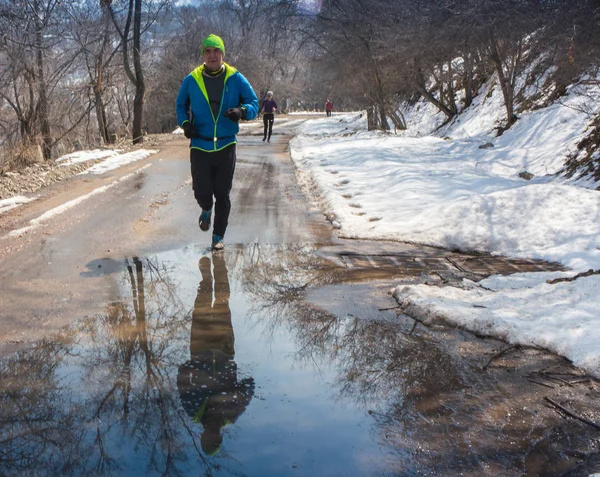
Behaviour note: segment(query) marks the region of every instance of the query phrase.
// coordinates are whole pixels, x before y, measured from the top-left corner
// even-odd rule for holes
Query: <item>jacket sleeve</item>
[[[183,81],[181,85],[177,96],[176,103],[176,107],[177,121],[179,126],[182,126],[184,122],[190,121],[189,112],[190,101],[188,85],[189,79],[188,75]]]
[[[258,113],[258,99],[252,87],[246,78],[240,73],[240,96],[241,102],[240,106],[246,107],[246,115],[245,119],[250,120],[254,119]]]

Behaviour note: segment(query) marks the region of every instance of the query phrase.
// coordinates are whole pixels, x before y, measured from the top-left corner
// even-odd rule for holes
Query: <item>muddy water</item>
[[[250,245],[215,255],[197,246],[153,256],[91,262],[82,276],[106,274],[114,295],[103,314],[83,319],[60,334],[1,361],[0,442],[0,475],[214,475],[283,476],[564,475],[594,454],[595,436],[589,426],[563,418],[542,403],[543,395],[563,392],[559,381],[572,382],[566,391],[571,401],[586,405],[596,397],[596,383],[559,359],[538,350],[519,350],[453,330],[429,330],[385,307],[391,303],[382,288],[371,284],[340,285],[344,271],[324,264],[310,247]]]

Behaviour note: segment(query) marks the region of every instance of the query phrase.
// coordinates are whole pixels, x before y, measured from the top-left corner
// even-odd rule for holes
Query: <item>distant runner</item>
[[[327,117],[333,116],[332,115],[333,105],[332,101],[328,98],[326,102],[325,107]]]
[[[274,114],[277,109],[277,105],[273,98],[273,91],[268,91],[262,105],[261,110],[263,114],[264,134],[263,141],[267,140],[269,143],[272,132],[272,129],[274,121]]]

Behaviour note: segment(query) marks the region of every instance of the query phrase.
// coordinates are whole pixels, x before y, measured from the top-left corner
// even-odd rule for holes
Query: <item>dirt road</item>
[[[211,235],[200,233],[197,224],[198,209],[191,190],[188,141],[183,136],[177,136],[152,156],[102,176],[79,175],[45,190],[38,200],[0,216],[0,305],[2,312],[0,323],[0,354],[14,350],[16,345],[36,340],[85,315],[93,315],[101,310],[107,299],[105,279],[99,271],[100,260],[109,261],[195,244],[209,244]],[[277,134],[268,148],[264,147],[257,132],[250,130],[240,142],[233,196],[233,208],[226,240],[229,245],[250,243],[254,241],[277,243],[315,242],[325,244],[329,243],[329,229],[319,214],[312,214],[295,183],[290,159],[287,150],[287,136]],[[60,213],[60,208],[83,197],[86,199]],[[58,212],[46,220],[38,220],[49,211]],[[280,132],[285,133],[285,121],[280,121]],[[30,229],[32,220],[37,225]]]
[[[584,420],[598,422],[598,383],[563,359],[538,349],[525,349],[445,327],[427,328],[400,313],[387,291],[398,281],[428,276],[452,279],[543,268],[552,264],[469,256],[404,244],[339,241],[325,217],[312,206],[297,185],[288,151],[288,134],[301,119],[279,118],[271,144],[262,143],[261,123],[254,123],[240,136],[232,212],[223,255],[210,254],[210,235],[197,229],[198,208],[191,193],[187,140],[178,136],[146,159],[101,176],[78,176],[42,192],[39,199],[0,216],[0,380],[5,398],[0,404],[0,475],[63,475],[64,468],[76,475],[104,475],[117,469],[121,475],[291,475],[587,476],[598,465],[597,430]],[[568,417],[554,403],[560,404],[582,418]]]

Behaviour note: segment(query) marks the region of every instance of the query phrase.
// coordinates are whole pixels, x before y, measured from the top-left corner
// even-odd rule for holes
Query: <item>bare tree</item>
[[[517,2],[505,0],[484,2],[470,2],[466,7],[465,14],[473,21],[473,28],[488,59],[493,67],[498,79],[503,96],[506,113],[506,121],[504,129],[510,128],[518,118],[515,112],[515,104],[517,81],[524,70],[528,59],[533,58],[538,51],[539,42],[544,38],[543,29],[545,9],[543,3],[536,0],[524,0]]]
[[[144,76],[142,49],[142,34],[147,31],[149,27],[157,21],[158,14],[174,0],[159,0],[147,2],[143,4],[142,0],[101,0],[101,4],[107,7],[121,41],[124,70],[129,80],[136,90],[133,102],[133,113],[132,136],[134,144],[143,142],[143,107],[146,90],[146,82]],[[115,9],[120,6],[120,11]]]
[[[134,145],[143,141],[142,128],[143,103],[146,87],[141,59],[141,36],[142,4],[142,0],[127,0],[126,5],[127,12],[124,25],[121,26],[113,7],[112,0],[102,0],[103,5],[107,6],[111,15],[112,19],[121,39],[123,62],[124,69],[129,80],[135,88],[135,96],[133,106],[133,121],[132,136]],[[133,22],[133,34],[131,39],[132,27]]]
[[[3,14],[1,18],[3,33],[1,47],[8,66],[2,76],[2,87],[1,96],[13,110],[19,121],[22,141],[27,145],[36,143],[37,134],[40,134],[43,157],[47,160],[51,158],[53,141],[50,124],[46,58],[50,49],[58,40],[52,31],[54,18],[59,0],[11,0],[4,5]],[[6,88],[8,82],[10,89]]]
[[[145,121],[150,131],[159,132],[169,132],[177,128],[177,123],[174,106],[177,93],[184,77],[197,66],[201,60],[200,50],[203,34],[211,33],[211,20],[214,13],[214,5],[205,5],[201,1],[200,5],[185,5],[168,12],[165,18],[166,24],[172,25],[163,36],[161,40],[163,45],[162,53],[157,60],[156,67],[148,71],[148,80],[154,85],[147,95]]]
[[[390,98],[395,94],[395,76],[390,67],[391,52],[386,43],[386,35],[389,31],[389,27],[397,18],[397,12],[382,1],[368,2],[361,0],[344,1],[336,0],[325,1],[315,23],[313,38],[323,51],[315,63],[315,67],[326,65],[329,76],[328,84],[343,84],[351,88],[344,88],[344,94],[361,95],[369,110],[374,111],[377,120],[373,123],[376,128],[387,130],[389,126],[387,119]],[[388,13],[381,16],[382,11]],[[359,91],[351,91],[355,87]]]
[[[110,83],[112,62],[120,46],[119,42],[114,41],[114,33],[108,10],[104,2],[101,2],[101,9],[98,11],[97,0],[87,0],[78,2],[63,4],[65,15],[68,19],[70,27],[68,36],[73,44],[73,55],[78,55],[77,77],[81,76],[80,101],[85,104],[85,110],[89,113],[94,112],[97,125],[97,133],[92,135],[91,141],[95,143],[99,142],[105,145],[113,141],[110,134],[105,94]],[[83,75],[87,75],[88,81],[84,82]],[[84,116],[74,126],[78,126]]]
[[[168,132],[176,126],[173,103],[182,79],[201,61],[200,42],[209,32],[221,35],[227,46],[226,60],[243,71],[259,95],[274,89],[281,109],[292,107],[311,110],[322,109],[327,97],[332,97],[337,108],[367,109],[370,128],[383,129],[407,127],[398,105],[424,98],[450,120],[472,103],[480,86],[494,74],[504,97],[506,120],[500,131],[514,124],[519,109],[528,106],[521,94],[524,70],[544,56],[539,68],[556,65],[551,79],[557,85],[552,101],[595,64],[600,45],[599,0],[582,0],[575,4],[567,0],[407,0],[399,3],[386,0],[324,0],[316,3],[321,10],[300,9],[308,3],[295,0],[200,0],[180,6],[173,0],[80,0],[74,3],[55,0],[6,0],[0,3],[0,109],[0,138],[2,150],[33,148],[45,157],[69,150],[76,141],[110,143],[115,134],[132,134],[134,143],[142,142],[144,132]],[[114,65],[120,51],[123,68]]]

